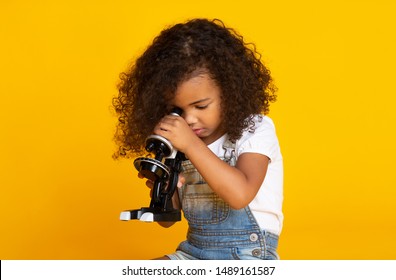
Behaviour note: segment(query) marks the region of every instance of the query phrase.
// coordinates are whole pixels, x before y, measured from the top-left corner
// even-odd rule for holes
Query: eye
[[[207,105],[202,105],[198,106],[199,105],[195,106],[197,108],[195,109],[202,110],[203,110],[207,108],[209,106]]]

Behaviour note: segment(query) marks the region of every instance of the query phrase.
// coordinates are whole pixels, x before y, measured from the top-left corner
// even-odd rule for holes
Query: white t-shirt
[[[283,160],[273,121],[269,117],[258,115],[253,118],[255,125],[254,132],[249,132],[250,128],[244,131],[240,139],[236,141],[235,151],[237,160],[242,153],[258,153],[267,156],[270,160],[265,178],[255,198],[250,202],[249,206],[261,229],[266,230],[279,235],[282,229],[283,221],[282,205],[283,199]],[[219,157],[223,157],[224,153],[223,144],[227,139],[227,135],[224,135],[207,147]]]

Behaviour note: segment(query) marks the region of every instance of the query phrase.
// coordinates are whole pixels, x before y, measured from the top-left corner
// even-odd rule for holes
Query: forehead
[[[185,105],[190,104],[197,101],[205,99],[213,99],[220,98],[220,93],[221,95],[220,89],[216,83],[216,81],[211,78],[209,74],[203,73],[205,74],[200,74],[180,83],[175,93],[174,102],[179,105]]]

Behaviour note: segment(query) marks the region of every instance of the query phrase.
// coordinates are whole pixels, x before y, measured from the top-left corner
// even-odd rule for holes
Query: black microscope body
[[[120,220],[126,221],[136,219],[143,221],[150,222],[181,221],[181,211],[173,206],[172,198],[177,188],[178,179],[180,174],[182,161],[186,160],[184,154],[174,149],[170,142],[166,139],[158,135],[152,135],[147,138],[145,149],[150,153],[154,154],[156,158],[142,157],[136,158],[134,162],[135,168],[146,178],[153,181],[153,186],[151,200],[149,207],[143,207],[139,209],[122,211],[120,215]],[[182,111],[176,107],[171,114],[180,116]]]

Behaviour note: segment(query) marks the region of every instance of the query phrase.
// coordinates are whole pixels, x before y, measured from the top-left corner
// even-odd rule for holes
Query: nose
[[[183,112],[183,115],[182,116],[185,120],[189,126],[190,126],[194,125],[197,121],[197,117],[191,112]]]

